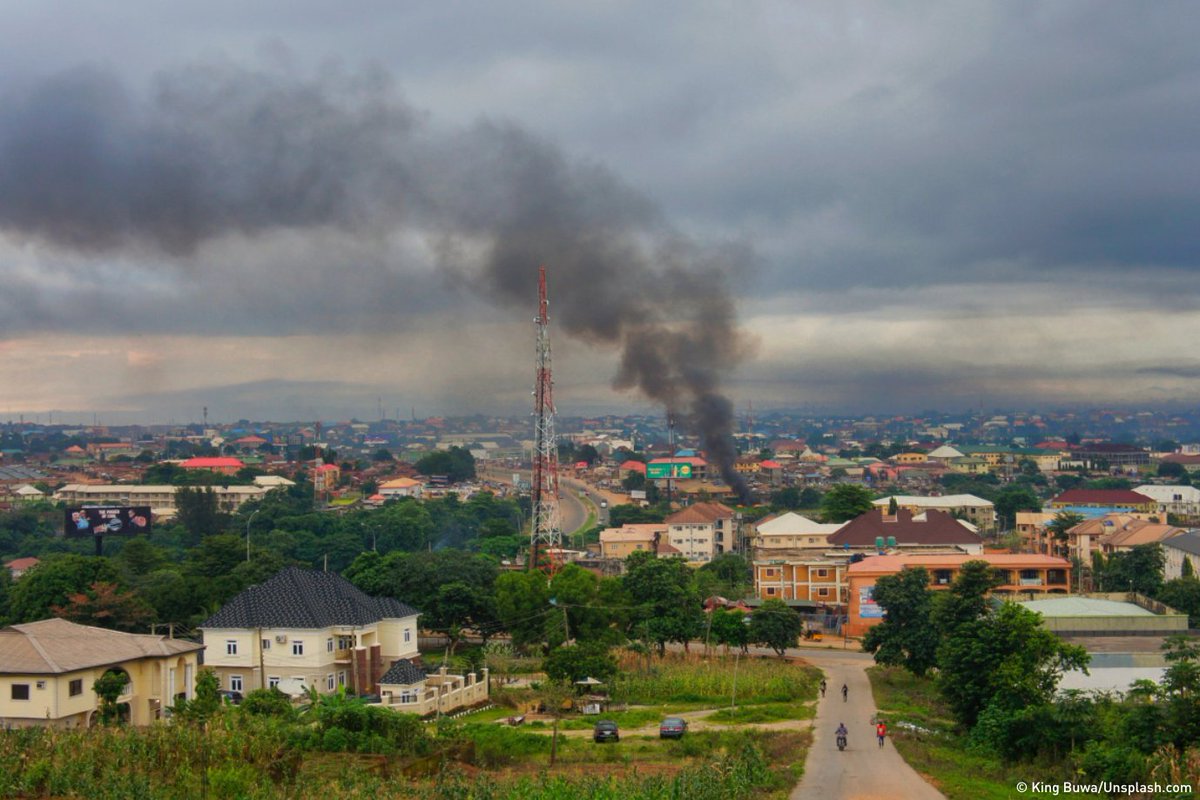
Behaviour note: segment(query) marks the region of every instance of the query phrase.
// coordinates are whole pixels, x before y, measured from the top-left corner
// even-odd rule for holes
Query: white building
[[[1134,491],[1155,501],[1158,513],[1162,515],[1161,521],[1166,522],[1166,514],[1171,514],[1187,518],[1195,518],[1200,517],[1200,489],[1192,486],[1164,485],[1143,485],[1135,488]]]

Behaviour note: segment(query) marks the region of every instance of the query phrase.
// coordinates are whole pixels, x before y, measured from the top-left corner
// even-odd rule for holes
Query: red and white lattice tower
[[[548,302],[544,267],[540,267],[538,285],[539,311],[536,320],[536,348],[535,423],[535,439],[532,470],[532,518],[530,552],[530,567],[535,569],[546,568],[552,571],[561,551],[562,541],[559,511],[558,463],[548,318]]]

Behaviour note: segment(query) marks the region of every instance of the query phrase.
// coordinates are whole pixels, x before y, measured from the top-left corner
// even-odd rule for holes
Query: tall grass
[[[699,655],[669,654],[661,660],[656,660],[646,669],[639,669],[635,662],[631,662],[615,679],[614,694],[618,699],[637,704],[688,703],[720,704],[730,702],[733,693],[736,668],[736,697],[739,704],[802,702],[815,699],[821,673],[814,668],[795,664],[775,658],[714,656],[707,663]]]

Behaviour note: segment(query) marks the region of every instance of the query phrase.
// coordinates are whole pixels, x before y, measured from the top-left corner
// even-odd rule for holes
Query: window
[[[80,696],[83,692],[83,679],[74,679],[69,682],[69,696]]]
[[[346,686],[346,671],[339,671],[337,674],[338,682],[339,686]]]
[[[418,692],[414,689],[402,689],[400,696],[400,703],[414,703],[418,701]]]
[[[333,638],[327,638],[327,652],[334,653],[334,642]]]
[[[292,646],[292,652],[294,656],[304,656],[304,645],[303,641],[293,641]]]
[[[13,684],[11,687],[11,700],[30,700],[30,689],[29,684]]]
[[[340,636],[338,639],[338,650],[346,650],[353,647],[353,637],[347,636]]]
[[[281,679],[277,676],[270,676],[267,681],[268,685],[268,688],[277,688],[277,687]]]
[[[411,629],[404,629],[404,642],[407,643],[411,642]]]
[[[818,596],[823,597],[829,596],[828,595],[829,590],[825,587],[821,587],[817,589]]]
[[[828,570],[823,568],[816,570],[816,576],[819,578],[824,578],[828,577]]]
[[[230,656],[236,656],[238,653],[238,642],[235,640],[226,640],[226,654]]]
[[[243,677],[240,675],[231,675],[229,679],[229,687],[231,691],[241,692],[243,689]]]
[[[776,589],[773,587],[767,587],[765,591],[767,595],[773,595],[776,593]]]
[[[333,691],[335,688],[334,674],[328,674],[326,681],[327,691]]]
[[[36,683],[36,688],[39,690],[45,690],[46,686],[46,681],[42,680],[38,680]]]
[[[261,649],[265,651],[271,649],[271,643],[270,639],[261,639]]]

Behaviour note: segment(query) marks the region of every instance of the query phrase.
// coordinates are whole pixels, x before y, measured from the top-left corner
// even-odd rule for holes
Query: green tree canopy
[[[63,554],[48,557],[13,584],[10,593],[8,617],[13,622],[32,622],[52,617],[52,607],[68,605],[70,595],[88,591],[89,587],[98,582],[123,586],[119,571],[110,559],[102,557]]]
[[[873,509],[873,494],[867,487],[856,484],[837,484],[829,489],[823,498],[821,504],[822,517],[826,523],[838,523],[845,522]]]
[[[862,643],[863,650],[873,653],[878,664],[901,666],[918,676],[923,676],[936,665],[939,638],[932,620],[932,594],[929,589],[929,574],[923,567],[902,569],[899,573],[880,577],[873,588],[874,601],[887,612],[883,622],[869,629]]]
[[[750,615],[749,636],[751,641],[770,647],[780,656],[784,655],[786,649],[796,645],[803,626],[800,616],[779,599],[768,599]]]

